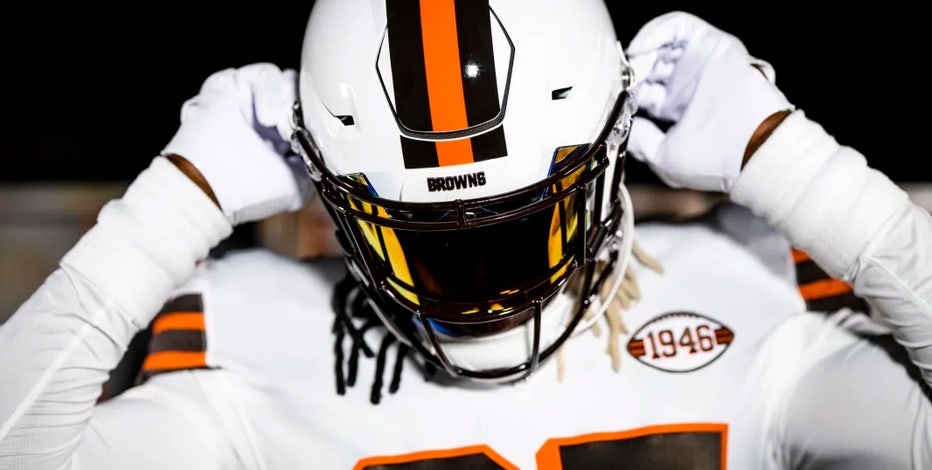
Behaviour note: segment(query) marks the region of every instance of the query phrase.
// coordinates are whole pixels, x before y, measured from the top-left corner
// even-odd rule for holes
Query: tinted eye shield
[[[610,164],[605,145],[620,121],[626,102],[626,93],[621,93],[615,103],[609,119],[594,144],[581,147],[563,159],[551,175],[536,184],[500,195],[475,199],[422,203],[402,202],[378,197],[360,182],[333,174],[324,163],[310,133],[301,125],[297,108],[295,141],[329,210],[345,234],[353,234],[354,241],[343,239],[344,249],[351,254],[366,250],[366,270],[373,274],[373,280],[398,301],[420,314],[455,322],[481,322],[510,313],[549,296],[574,268],[593,258],[612,235],[620,215],[610,213],[606,223],[592,223],[601,220],[601,204],[592,204],[591,200],[601,201],[604,183],[594,184]],[[409,270],[420,282],[412,283],[410,278],[394,276],[388,258],[392,243],[402,246]],[[541,246],[540,234],[547,235],[550,219],[556,220],[558,213],[563,234],[560,248]],[[622,165],[617,166],[613,183],[619,182]],[[521,268],[530,266],[534,269],[521,272]],[[595,207],[586,210],[587,201]],[[508,271],[507,279],[498,276]]]

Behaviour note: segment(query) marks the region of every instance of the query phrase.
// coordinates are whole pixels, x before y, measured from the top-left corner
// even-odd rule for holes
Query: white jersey
[[[685,225],[642,224],[635,233],[640,246],[664,265],[664,274],[639,269],[642,300],[623,315],[629,333],[622,338],[623,362],[617,373],[605,352],[607,338],[583,331],[563,347],[564,380],[557,381],[557,361],[548,361],[528,380],[511,386],[464,386],[429,377],[410,359],[403,362],[397,393],[390,393],[398,346],[379,354],[386,333],[378,327],[367,330],[366,341],[377,357],[359,358],[355,384],[338,393],[337,367],[348,377],[349,339],[337,350],[330,303],[333,287],[343,274],[339,259],[301,263],[259,250],[235,253],[194,266],[211,245],[230,232],[208,200],[171,167],[157,161],[102,218],[43,287],[0,330],[0,468],[394,469],[719,468],[932,468],[932,300],[932,216],[907,201],[889,181],[879,179],[850,149],[822,145],[836,168],[826,174],[822,165],[787,180],[776,199],[768,166],[793,161],[792,145],[815,132],[798,112],[777,129],[745,171],[732,196],[767,219],[834,276],[847,281],[875,307],[876,324],[854,310],[811,311],[787,241],[745,210],[730,206],[701,222]],[[101,386],[135,332],[147,326],[168,298],[170,309],[156,319],[147,370],[182,367],[191,369],[158,374],[112,400],[94,406]],[[860,193],[812,199],[805,195],[809,183],[840,186],[831,176],[841,168],[849,175],[867,172]],[[879,346],[891,337],[900,342],[888,350]],[[152,198],[158,192],[172,192],[172,197]],[[380,393],[380,404],[372,405],[372,393]]]

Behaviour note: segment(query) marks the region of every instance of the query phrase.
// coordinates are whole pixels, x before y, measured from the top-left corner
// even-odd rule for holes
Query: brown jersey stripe
[[[867,312],[868,306],[865,301],[854,294],[851,286],[843,281],[833,278],[813,261],[806,252],[794,248],[790,252],[796,268],[796,277],[800,295],[805,302],[809,310],[830,312],[843,308],[849,308],[854,311]]]
[[[149,354],[143,364],[143,371],[159,371],[201,368],[206,368],[206,351],[162,351]]]
[[[206,351],[206,339],[203,331],[187,330],[169,330],[155,335],[150,339],[149,348],[149,354],[164,351],[180,351],[201,352]]]
[[[137,382],[142,382],[153,375],[174,370],[206,368],[206,342],[203,297],[199,294],[186,294],[170,300],[153,322],[150,329],[151,333],[148,346],[148,352],[137,378]]]
[[[819,299],[809,300],[806,302],[808,310],[819,311],[832,312],[843,308],[847,308],[853,311],[867,313],[869,310],[867,302],[852,293]]]
[[[798,285],[802,285],[817,281],[831,278],[827,273],[812,260],[804,260],[795,264],[796,276]]]
[[[165,305],[160,312],[160,315],[173,312],[203,312],[203,304],[201,294],[185,294],[174,298],[165,304]]]
[[[152,328],[152,333],[156,335],[164,331],[171,330],[195,330],[202,331],[205,329],[204,316],[202,312],[178,312],[160,315],[154,322]]]

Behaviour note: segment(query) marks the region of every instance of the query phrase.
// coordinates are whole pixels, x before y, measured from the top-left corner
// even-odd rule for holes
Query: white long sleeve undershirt
[[[926,384],[932,386],[932,214],[910,201],[907,194],[880,172],[868,166],[865,157],[854,149],[841,145],[818,124],[808,119],[799,109],[787,117],[758,150],[742,172],[731,194],[734,201],[747,207],[784,232],[795,246],[806,251],[829,275],[852,283],[856,295],[868,300],[877,310],[881,321],[889,326],[898,342],[907,348],[912,361],[920,370]]]
[[[163,157],[158,157],[135,179],[122,198],[107,203],[100,213],[97,222],[64,257],[59,267],[0,329],[0,376],[3,382],[0,392],[0,469],[24,468],[37,469],[70,467],[73,452],[80,441],[109,371],[115,367],[135,333],[147,326],[173,290],[191,276],[198,261],[206,257],[210,249],[233,232],[230,224],[209,198],[177,168]]]

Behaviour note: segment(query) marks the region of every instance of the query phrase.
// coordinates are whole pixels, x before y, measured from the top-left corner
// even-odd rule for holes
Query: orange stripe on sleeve
[[[805,284],[799,285],[799,291],[804,300],[808,301],[820,299],[848,293],[852,292],[852,288],[845,282],[835,279],[825,279]]]
[[[155,334],[168,330],[198,330],[202,331],[205,329],[204,316],[202,312],[177,312],[162,315],[157,318],[153,325],[152,333]]]
[[[185,351],[162,351],[149,354],[144,361],[142,368],[145,370],[184,369],[199,368],[206,367],[206,352],[202,351],[191,352]]]
[[[420,0],[420,6],[424,60],[433,131],[450,131],[464,129],[468,127],[465,99],[462,82],[462,77],[454,0]],[[461,140],[437,143],[439,166],[445,166],[474,162],[470,138]]]
[[[793,261],[797,264],[803,262],[810,260],[809,256],[806,252],[793,248],[791,251]]]

